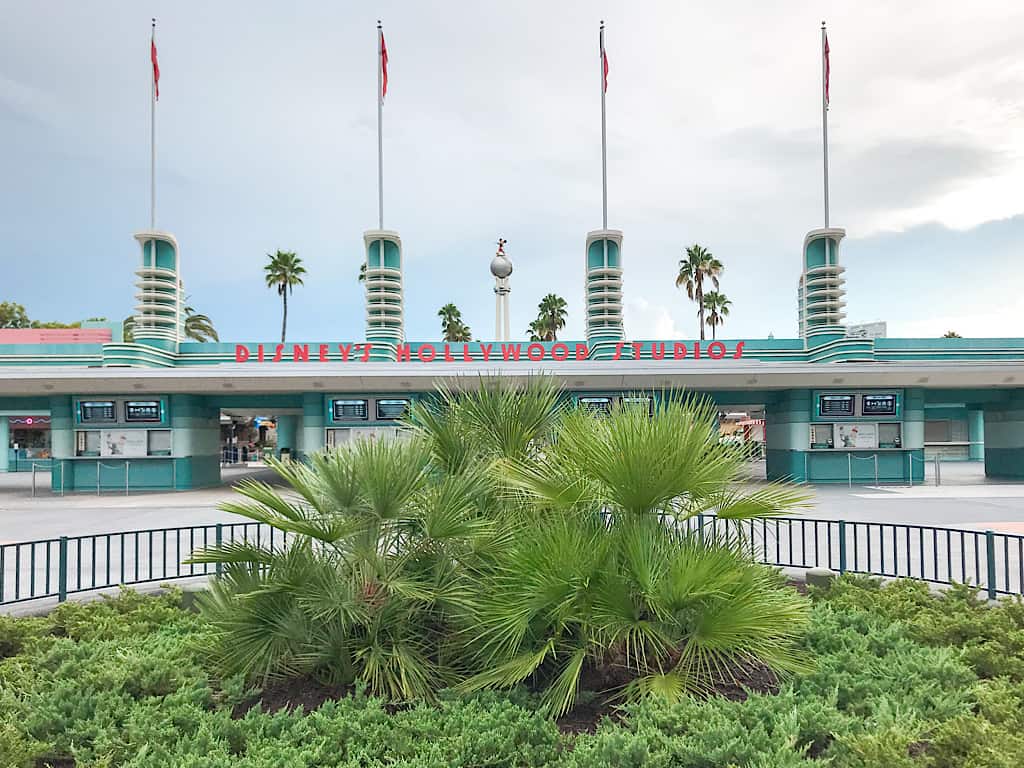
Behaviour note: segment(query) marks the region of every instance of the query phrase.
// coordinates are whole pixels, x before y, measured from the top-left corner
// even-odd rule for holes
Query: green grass
[[[814,593],[810,622],[801,641],[814,666],[787,681],[777,696],[751,695],[745,702],[688,698],[671,705],[649,701],[625,707],[618,722],[604,721],[595,734],[565,735],[538,710],[538,699],[520,690],[463,696],[443,691],[438,700],[393,712],[383,701],[361,694],[326,704],[312,714],[251,712],[232,720],[232,709],[250,695],[239,678],[212,680],[199,652],[210,630],[199,616],[181,609],[179,592],[149,599],[130,593],[94,604],[66,604],[44,619],[0,619],[0,748],[0,766],[39,766],[73,757],[77,766],[292,768],[298,766],[437,768],[452,766],[646,766],[663,767],[793,766],[965,768],[1009,768],[1024,765],[1024,607],[1013,601],[988,609],[967,589],[955,589],[938,599],[922,585],[904,581],[882,588],[864,579],[845,579],[827,593]]]

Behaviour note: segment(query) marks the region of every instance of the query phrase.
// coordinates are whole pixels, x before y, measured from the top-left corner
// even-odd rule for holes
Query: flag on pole
[[[151,38],[151,59],[153,70],[154,96],[157,101],[159,98],[159,86],[160,72],[158,63],[157,50],[155,43],[155,29],[152,37]]]
[[[388,54],[382,29],[380,32],[380,64],[382,72],[382,87],[380,96],[382,103],[387,95],[388,81]]]
[[[609,67],[607,54],[604,45],[604,39],[603,24],[602,26],[600,36],[600,51],[603,67],[603,86],[604,92],[607,92],[608,78]]]
[[[828,40],[826,34],[824,44],[824,87],[825,103],[827,107],[830,101],[829,96],[830,66],[829,54],[830,52]]]

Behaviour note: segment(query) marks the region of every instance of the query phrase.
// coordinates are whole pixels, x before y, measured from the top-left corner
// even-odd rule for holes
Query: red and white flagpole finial
[[[607,206],[607,142],[606,119],[606,100],[608,64],[604,41],[605,29],[605,21],[601,20],[599,29],[601,102],[601,145],[602,161],[602,227],[605,231],[608,227]],[[608,243],[605,239],[605,249]]]

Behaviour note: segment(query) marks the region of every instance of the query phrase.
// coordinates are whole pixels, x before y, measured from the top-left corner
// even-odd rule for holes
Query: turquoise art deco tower
[[[803,266],[798,288],[798,319],[800,336],[811,346],[845,336],[845,268],[839,264],[839,248],[846,231],[841,228],[828,227],[809,231],[803,243]]]
[[[135,341],[175,353],[180,342],[183,319],[183,299],[181,285],[178,243],[172,234],[151,229],[137,232],[134,236],[141,246],[141,266],[136,271],[136,289],[135,323],[133,333]]]
[[[586,239],[585,259],[586,337],[593,359],[611,358],[618,341],[624,340],[624,330],[622,306],[622,276],[621,247],[623,236],[622,231],[603,229],[589,232]]]
[[[605,27],[602,19],[599,32],[599,71],[601,118],[602,195],[602,228],[587,233],[585,251],[585,279],[586,335],[591,357],[595,359],[607,359],[614,356],[617,343],[625,338],[622,307],[622,263],[621,259],[622,231],[608,229],[607,139],[606,118],[606,100],[608,64],[605,48]]]
[[[402,243],[397,232],[380,229],[364,232],[366,255],[365,289],[366,309],[366,339],[371,345],[370,360],[395,360],[398,345],[404,342],[403,274],[402,265]]]
[[[384,229],[384,186],[383,163],[383,107],[388,85],[388,58],[381,22],[377,21],[376,33],[377,65],[378,207],[378,228],[364,232],[366,258],[365,265],[366,341],[371,344],[370,359],[377,361],[394,361],[397,357],[397,346],[404,342],[403,261],[401,238],[396,231]]]

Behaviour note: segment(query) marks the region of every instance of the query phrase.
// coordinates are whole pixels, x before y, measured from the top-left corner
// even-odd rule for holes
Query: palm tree
[[[136,321],[136,317],[134,315],[130,315],[122,322],[122,341],[125,343],[134,343],[134,330]]]
[[[944,334],[943,338],[962,338],[960,334],[953,330],[949,330]]]
[[[567,315],[567,301],[555,294],[551,293],[545,296],[538,305],[539,317],[545,319],[545,327],[550,333],[549,341],[557,341],[557,332],[565,327]]]
[[[448,303],[439,310],[438,316],[441,320],[443,340],[449,342],[467,342],[472,340],[472,333],[470,327],[463,322],[460,310],[453,303]]]
[[[675,281],[676,288],[685,287],[689,299],[698,302],[698,308],[700,339],[705,340],[704,326],[705,322],[704,280],[709,279],[717,290],[719,286],[719,276],[723,270],[723,265],[709,251],[699,244],[695,244],[686,249],[686,258],[680,260],[678,274]]]
[[[285,342],[288,309],[287,298],[296,285],[303,285],[302,276],[306,273],[306,269],[301,264],[301,259],[293,252],[278,251],[273,255],[268,254],[269,261],[265,268],[265,278],[267,287],[274,287],[283,300],[283,311],[281,341]]]
[[[186,338],[200,342],[215,341],[219,341],[219,337],[214,327],[210,318],[204,314],[198,314],[192,306],[186,306],[184,309],[185,316],[184,327],[184,334]]]
[[[712,338],[716,339],[716,327],[724,324],[724,320],[729,314],[732,302],[722,293],[718,291],[712,291],[704,295],[704,303],[709,313],[705,323],[712,328]]]
[[[531,342],[541,342],[546,340],[549,333],[545,318],[538,318],[530,323],[527,329],[527,333]]]
[[[358,280],[359,283],[365,283],[366,279],[367,263],[365,262],[360,265]]]

